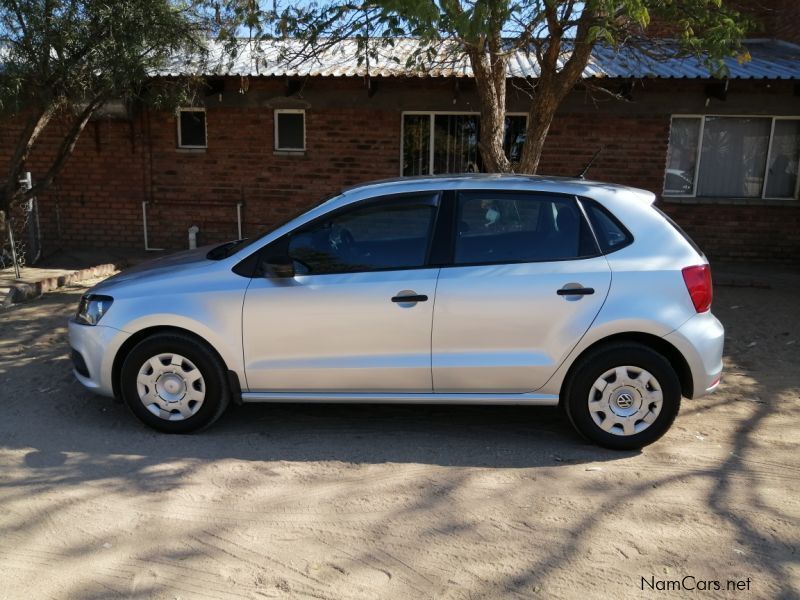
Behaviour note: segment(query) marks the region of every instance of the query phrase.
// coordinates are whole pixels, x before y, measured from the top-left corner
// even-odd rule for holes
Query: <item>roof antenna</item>
[[[595,153],[589,161],[584,168],[577,176],[577,179],[584,180],[587,173],[597,158],[605,148],[602,145]]]

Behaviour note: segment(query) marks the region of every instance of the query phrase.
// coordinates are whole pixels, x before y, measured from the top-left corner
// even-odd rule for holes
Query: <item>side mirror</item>
[[[287,256],[272,256],[266,258],[263,262],[262,271],[263,275],[268,278],[289,278],[294,277],[295,273],[294,265],[292,259]]]

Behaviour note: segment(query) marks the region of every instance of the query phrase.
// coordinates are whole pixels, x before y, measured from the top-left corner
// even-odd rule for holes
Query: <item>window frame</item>
[[[407,176],[403,175],[404,146],[405,134],[405,116],[428,116],[429,124],[429,132],[428,167],[429,171],[427,176],[433,176],[435,149],[434,137],[435,131],[435,117],[439,115],[446,116],[479,116],[478,120],[480,125],[480,112],[476,111],[443,111],[407,110],[401,112],[400,118],[401,122],[400,137],[399,160],[399,173],[400,177],[413,177],[413,175]],[[528,123],[528,113],[524,112],[515,111],[513,112],[506,112],[506,117],[524,117],[526,128]]]
[[[176,120],[178,149],[195,150],[208,149],[208,122],[207,111],[205,107],[179,107],[176,112]],[[182,138],[181,115],[184,112],[200,112],[204,114],[203,120],[204,128],[204,145],[192,145],[184,144]]]
[[[306,152],[307,148],[306,129],[306,110],[304,109],[280,108],[282,109],[273,109],[274,148],[275,152],[295,153],[297,154]],[[281,114],[298,114],[302,115],[302,137],[303,143],[302,148],[290,147],[280,147],[279,142],[279,131],[278,122]]]
[[[756,201],[765,200],[781,202],[790,202],[800,200],[800,159],[797,166],[798,172],[795,184],[794,197],[782,197],[766,196],[767,192],[769,176],[769,166],[771,157],[776,121],[800,121],[800,116],[794,116],[766,114],[671,114],[670,119],[667,154],[669,151],[674,119],[699,119],[700,123],[696,153],[696,160],[691,194],[670,193],[665,189],[668,165],[668,161],[665,167],[661,195],[667,202],[671,199],[694,198],[715,200],[729,198],[739,198],[750,201]],[[753,119],[757,118],[770,119],[770,130],[765,161],[764,180],[761,187],[761,194],[757,197],[742,197],[738,196],[710,197],[697,195],[697,189],[702,159],[702,147],[706,121],[707,117],[716,118],[746,118]]]
[[[568,193],[532,190],[518,190],[487,188],[467,188],[455,190],[451,195],[443,197],[443,202],[452,202],[449,231],[450,245],[447,264],[437,265],[443,268],[481,267],[517,264],[537,264],[573,261],[590,260],[604,255],[596,236],[595,232],[582,204],[581,197]],[[455,261],[458,232],[459,202],[462,195],[489,193],[506,196],[533,196],[543,198],[555,198],[573,203],[582,223],[588,230],[594,243],[596,252],[585,256],[554,259],[532,260],[509,260],[469,263],[456,263]],[[443,211],[441,205],[439,211]]]
[[[369,273],[416,270],[438,268],[440,265],[434,265],[431,260],[436,238],[439,234],[439,216],[442,210],[445,194],[442,189],[432,189],[409,192],[393,193],[365,198],[330,211],[307,222],[282,235],[258,251],[260,262],[269,255],[275,255],[275,249],[286,249],[288,255],[288,247],[291,236],[299,234],[318,225],[322,222],[331,220],[352,211],[370,207],[370,205],[383,206],[390,206],[396,204],[401,204],[405,201],[417,197],[428,196],[434,210],[429,230],[424,263],[418,266],[376,268],[363,270],[325,273],[313,273],[305,275],[296,275],[300,277],[316,277],[334,275],[349,275]],[[420,201],[420,205],[425,204]]]

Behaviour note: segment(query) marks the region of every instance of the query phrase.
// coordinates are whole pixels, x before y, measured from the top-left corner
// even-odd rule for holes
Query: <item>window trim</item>
[[[400,118],[401,122],[399,157],[399,173],[400,177],[413,177],[403,175],[404,144],[405,130],[405,116],[429,116],[429,136],[430,142],[429,147],[428,166],[429,172],[427,176],[433,176],[435,148],[434,140],[435,126],[435,117],[438,115],[447,115],[480,116],[480,112],[476,111],[452,111],[448,110],[430,111],[407,110],[401,112]],[[528,112],[523,112],[515,111],[513,112],[506,112],[505,117],[525,117],[525,124],[527,130],[528,120]]]
[[[179,107],[176,112],[177,139],[178,143],[177,148],[180,149],[199,150],[208,148],[208,133],[207,129],[208,123],[207,112],[205,107]],[[204,127],[204,135],[205,145],[193,145],[183,144],[181,128],[181,112],[202,112],[204,115],[203,121]]]
[[[273,149],[277,152],[298,153],[305,153],[307,148],[306,129],[306,109],[292,109],[284,108],[282,109],[274,109],[273,112],[274,145]],[[280,114],[301,114],[303,117],[303,128],[302,132],[303,144],[302,148],[292,147],[281,147],[279,144],[279,130],[278,123]]]
[[[697,188],[702,158],[702,147],[706,118],[757,118],[770,119],[770,132],[768,142],[764,176],[764,180],[761,187],[761,194],[756,197],[749,197],[731,196],[730,198],[742,199],[752,202],[766,201],[787,202],[797,201],[800,197],[800,160],[798,160],[798,175],[796,179],[794,197],[781,197],[767,196],[769,169],[776,121],[800,121],[800,116],[759,114],[671,114],[667,153],[669,153],[673,121],[677,119],[700,119],[700,125],[696,153],[696,161],[691,194],[670,193],[665,189],[667,173],[669,162],[665,166],[661,195],[666,202],[671,199],[694,198],[701,200],[706,197],[697,195]],[[717,201],[729,197],[712,197],[711,200]]]

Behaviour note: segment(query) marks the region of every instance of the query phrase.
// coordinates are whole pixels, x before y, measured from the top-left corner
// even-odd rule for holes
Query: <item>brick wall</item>
[[[59,178],[40,198],[40,217],[46,251],[65,246],[143,247],[142,201],[147,201],[149,245],[155,248],[179,248],[187,246],[189,226],[199,226],[198,243],[212,243],[237,238],[237,204],[242,203],[243,235],[255,235],[342,188],[373,179],[399,175],[400,119],[397,111],[371,110],[367,107],[309,108],[306,113],[307,151],[301,155],[278,154],[273,151],[273,110],[262,106],[216,107],[212,101],[207,110],[208,150],[177,150],[177,132],[174,114],[149,111],[138,114],[132,122],[103,119],[90,123]],[[46,169],[62,128],[56,125],[50,127],[27,166],[35,177]],[[10,149],[19,129],[15,124],[0,122],[0,149]],[[5,169],[10,152],[0,151],[0,173]]]
[[[475,110],[460,94],[458,103],[428,82],[399,82],[369,100],[360,81],[319,83],[319,94],[307,93],[306,131],[307,151],[302,155],[277,154],[273,150],[273,100],[280,97],[283,82],[253,79],[249,93],[221,103],[214,97],[207,102],[208,150],[177,150],[176,122],[173,114],[148,111],[138,113],[132,121],[102,119],[89,125],[61,176],[39,200],[46,251],[68,246],[106,246],[136,248],[143,247],[142,202],[148,201],[148,230],[150,247],[182,248],[187,246],[187,229],[194,224],[200,228],[199,243],[213,243],[237,237],[236,205],[242,203],[243,235],[253,236],[348,185],[399,175],[401,109],[428,93],[424,105],[434,109]],[[688,82],[677,95],[672,82],[657,82],[635,92],[636,102],[625,106],[596,105],[577,94],[565,106],[552,125],[541,163],[542,174],[575,176],[599,147],[605,148],[587,175],[592,178],[661,192],[669,132],[670,107],[682,102],[703,102],[702,85]],[[740,258],[797,262],[800,255],[800,203],[790,201],[774,206],[664,204],[666,209],[698,241],[712,259]],[[750,105],[755,97],[762,105],[791,95],[773,88],[743,88],[731,96],[727,109],[741,113],[736,97]],[[56,147],[59,131],[56,126],[47,130],[47,139],[28,164],[35,177],[45,169],[48,149]],[[10,148],[16,130],[12,124],[0,123],[0,149]],[[0,150],[0,170],[8,154]],[[676,111],[696,112],[692,105]],[[775,115],[786,110],[776,106]]]
[[[372,179],[397,176],[401,124],[395,113],[364,108],[308,109],[306,115],[306,153],[301,155],[278,154],[273,151],[273,110],[260,107],[212,107],[207,112],[209,148],[204,151],[176,151],[176,133],[174,116],[167,114],[149,114],[149,126],[152,140],[148,196],[151,200],[148,217],[152,225],[152,246],[173,247],[186,245],[186,228],[196,224],[200,229],[199,242],[208,243],[237,237],[236,208],[242,202],[244,235],[253,235],[284,220],[304,206],[316,204],[324,197],[344,187]]]
[[[711,261],[722,260],[800,264],[800,207],[788,203],[784,206],[751,206],[676,204],[660,202],[659,207],[672,217],[700,245]]]
[[[602,150],[587,174],[587,178],[617,183],[656,191],[662,189],[669,135],[670,115],[640,116],[599,115],[591,114],[564,114],[553,122],[546,142],[539,172],[556,175],[575,176],[580,173],[597,150]]]
[[[122,247],[135,247],[141,245],[142,236],[141,219],[141,202],[143,198],[142,151],[142,140],[135,123],[103,119],[88,124],[73,155],[69,159],[56,183],[40,197],[39,208],[41,229],[46,251],[59,246],[93,246],[106,244]],[[54,152],[63,137],[64,127],[58,123],[53,123],[44,131],[26,168],[35,176],[43,174],[51,163]],[[0,122],[0,173],[4,173],[19,130],[16,124]]]
[[[800,45],[800,2],[796,0],[759,0],[761,1],[749,3],[758,7],[754,17],[765,24],[765,34],[769,37],[794,43]]]

